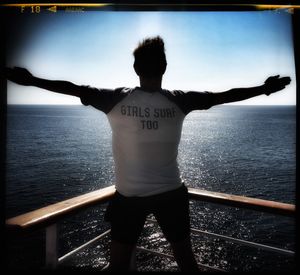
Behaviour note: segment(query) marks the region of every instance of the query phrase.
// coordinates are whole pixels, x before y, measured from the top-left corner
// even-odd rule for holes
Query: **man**
[[[178,147],[180,140],[183,120],[188,113],[194,110],[207,109],[215,105],[242,100],[264,94],[268,95],[283,89],[290,83],[290,77],[270,76],[263,85],[257,87],[232,89],[221,93],[169,91],[161,88],[162,81],[167,65],[163,40],[158,36],[143,40],[134,51],[134,68],[140,80],[140,87],[132,88],[118,88],[114,90],[100,89],[76,85],[66,81],[56,81],[43,79],[32,76],[26,69],[19,68],[7,69],[7,79],[22,85],[30,85],[46,89],[51,91],[79,97],[84,105],[90,105],[106,113],[112,129],[112,142],[116,179],[116,192],[107,209],[105,219],[111,223],[111,232],[112,240],[111,244],[110,265],[110,270],[130,270],[130,260],[148,214],[154,214],[166,238],[170,243],[176,260],[181,271],[197,271],[198,267],[193,253],[190,238],[190,229],[189,206],[187,189],[181,179],[177,161]]]

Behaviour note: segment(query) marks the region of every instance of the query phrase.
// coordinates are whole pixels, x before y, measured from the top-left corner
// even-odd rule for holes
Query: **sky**
[[[239,87],[249,87],[262,85],[267,78],[272,75],[291,76],[292,82],[286,89],[268,97],[263,95],[233,104],[260,105],[296,105],[296,90],[291,15],[285,10],[280,11],[197,12],[191,11],[182,12],[160,11],[147,12],[99,11],[91,11],[80,13],[57,12],[20,16],[17,27],[13,27],[8,44],[8,48],[14,48],[7,57],[7,67],[19,66],[27,68],[31,73],[38,77],[56,80],[67,80],[79,85],[88,85],[100,88],[133,87],[139,86],[139,81],[132,66],[134,61],[132,53],[138,42],[147,37],[159,35],[164,39],[168,66],[163,79],[162,88],[169,89],[219,92]],[[81,104],[79,98],[55,93],[34,87],[26,87],[15,84],[9,81],[7,90],[8,94],[8,104]],[[17,48],[9,44],[17,43]]]

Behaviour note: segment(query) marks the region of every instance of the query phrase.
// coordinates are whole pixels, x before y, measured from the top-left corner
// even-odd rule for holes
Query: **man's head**
[[[150,78],[157,77],[161,77],[165,72],[167,64],[166,59],[165,53],[164,42],[162,38],[158,36],[152,38],[148,38],[142,41],[134,51],[133,54],[135,59],[134,64],[134,68],[137,74],[141,77],[146,77]]]

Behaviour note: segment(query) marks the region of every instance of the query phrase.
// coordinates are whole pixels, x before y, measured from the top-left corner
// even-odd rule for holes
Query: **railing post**
[[[131,256],[130,267],[130,271],[137,271],[136,259],[136,255],[137,249],[136,246],[133,251]]]
[[[55,269],[57,267],[58,261],[58,255],[57,250],[58,252],[57,245],[57,224],[55,224],[48,226],[46,229],[46,267],[51,269]]]

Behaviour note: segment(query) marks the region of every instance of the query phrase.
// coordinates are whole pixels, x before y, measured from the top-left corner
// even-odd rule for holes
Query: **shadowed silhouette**
[[[133,67],[140,80],[140,87],[131,88],[101,89],[78,85],[67,81],[42,79],[32,75],[29,71],[23,68],[6,68],[6,78],[18,84],[28,86],[34,86],[58,93],[79,97],[84,105],[90,105],[103,112],[107,115],[113,134],[113,154],[115,162],[116,186],[116,193],[106,209],[105,220],[111,223],[111,245],[109,270],[127,271],[132,269],[131,261],[134,254],[137,241],[143,229],[146,218],[149,214],[154,214],[166,238],[170,243],[177,263],[181,271],[198,271],[198,266],[193,253],[190,236],[190,227],[189,204],[186,187],[181,179],[177,161],[177,157],[183,121],[186,115],[195,110],[208,109],[216,105],[243,100],[264,94],[269,95],[284,89],[291,81],[290,77],[270,76],[262,85],[246,88],[235,88],[222,92],[170,91],[162,88],[162,79],[167,67],[167,62],[163,38],[156,36],[142,41],[133,52],[134,58]]]

